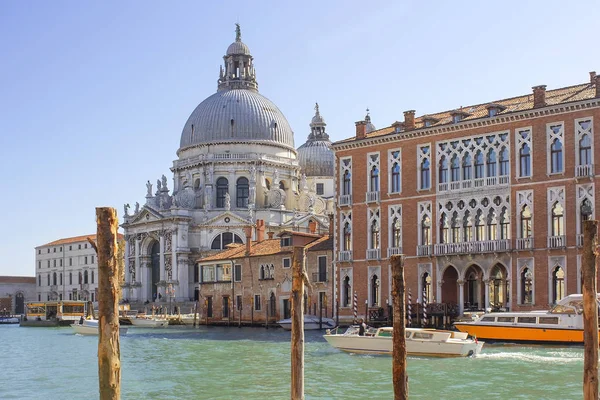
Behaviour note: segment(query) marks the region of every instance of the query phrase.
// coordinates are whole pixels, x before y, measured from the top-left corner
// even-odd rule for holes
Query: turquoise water
[[[290,333],[279,329],[219,327],[184,328],[170,327],[163,330],[132,328],[121,339],[122,381],[121,386],[122,399],[290,399]],[[475,358],[448,359],[412,358],[408,360],[409,394],[412,399],[582,399],[583,348],[500,345],[486,345],[481,355]],[[0,337],[3,349],[0,359],[0,399],[98,399],[97,354],[97,337],[73,335],[70,328],[29,328],[0,325]],[[310,330],[306,335],[305,358],[305,393],[307,399],[392,399],[391,357],[346,354],[330,347],[318,333]]]

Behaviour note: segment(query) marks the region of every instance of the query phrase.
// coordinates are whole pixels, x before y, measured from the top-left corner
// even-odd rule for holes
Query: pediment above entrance
[[[164,219],[164,216],[157,211],[147,206],[144,206],[141,211],[137,214],[133,220],[129,221],[129,225],[144,223],[148,223]]]
[[[203,225],[214,226],[237,226],[242,225],[247,226],[252,223],[247,220],[232,212],[225,212],[212,218],[203,223]]]

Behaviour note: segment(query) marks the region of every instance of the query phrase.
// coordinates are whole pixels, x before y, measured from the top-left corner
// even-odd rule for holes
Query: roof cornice
[[[492,126],[551,115],[555,115],[597,107],[600,107],[600,98],[593,98],[570,103],[565,103],[517,112],[498,115],[494,117],[486,117],[439,126],[418,129],[396,133],[392,133],[376,137],[359,140],[354,140],[350,142],[334,142],[331,148],[335,151],[366,147],[406,139],[410,139],[425,136],[431,136],[487,126]]]

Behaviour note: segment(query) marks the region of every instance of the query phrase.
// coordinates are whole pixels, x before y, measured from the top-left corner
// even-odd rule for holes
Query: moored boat
[[[551,310],[545,311],[517,312],[493,312],[484,314],[471,321],[453,323],[456,327],[460,331],[479,338],[497,341],[543,343],[566,343],[583,344],[583,296],[579,294],[572,294],[561,299]]]
[[[7,316],[0,316],[0,324],[18,324],[20,321],[21,320],[17,317]]]
[[[405,340],[407,355],[416,356],[441,357],[457,357],[474,356],[481,352],[484,342],[469,338],[466,333],[453,331],[418,328],[405,328],[406,335]],[[359,326],[351,326],[342,334],[328,332],[324,337],[330,345],[343,351],[354,353],[375,354],[386,354],[391,355],[393,351],[393,327],[380,327],[374,333],[370,331],[364,336],[359,335]]]
[[[162,319],[154,317],[152,318],[141,317],[139,316],[135,318],[130,318],[131,324],[136,327],[155,328],[161,327],[165,327],[169,325],[169,321],[166,319]]]
[[[71,324],[75,334],[86,335],[99,335],[99,329],[98,320],[86,320],[80,321],[79,323]],[[127,328],[123,327],[119,327],[119,334],[124,336],[127,332]]]
[[[319,324],[319,317],[312,315],[304,315],[304,330],[330,329],[336,326],[334,319],[322,317],[321,324]],[[284,319],[276,322],[285,330],[291,330],[292,321],[291,317],[287,319]]]

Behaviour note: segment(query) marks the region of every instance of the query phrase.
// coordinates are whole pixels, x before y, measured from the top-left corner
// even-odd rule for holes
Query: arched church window
[[[225,249],[229,244],[234,243],[239,243],[239,244],[243,243],[242,239],[236,234],[229,232],[223,232],[215,237],[211,245],[211,250],[218,250]]]
[[[237,181],[236,188],[236,198],[237,196],[236,205],[239,208],[244,208],[248,206],[249,188],[249,183],[248,179],[244,177],[240,177]]]
[[[219,208],[224,208],[225,206],[225,199],[226,195],[228,192],[228,181],[225,177],[221,177],[217,179],[216,186],[217,186],[216,193],[216,207]]]

